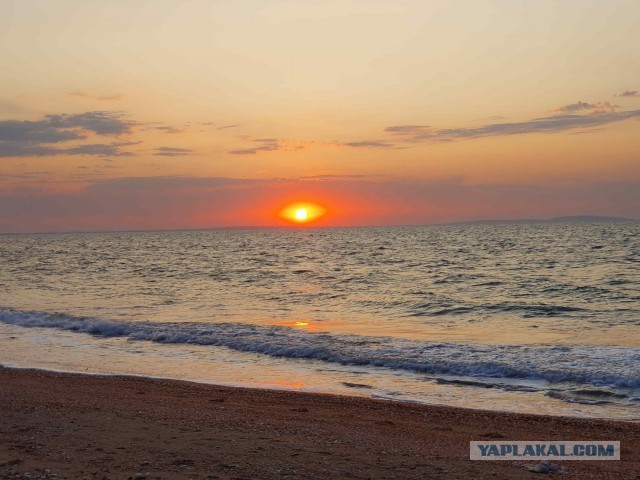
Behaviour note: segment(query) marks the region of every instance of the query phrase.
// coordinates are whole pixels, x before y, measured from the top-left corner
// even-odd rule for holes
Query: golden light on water
[[[320,205],[309,202],[297,202],[288,205],[279,212],[279,216],[293,223],[302,224],[308,223],[318,219],[326,214],[326,209]]]

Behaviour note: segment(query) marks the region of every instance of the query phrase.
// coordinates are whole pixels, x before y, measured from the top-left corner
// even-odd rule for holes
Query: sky
[[[477,0],[473,1],[377,0],[1,0],[0,17],[0,232],[127,230],[289,225],[278,212],[302,201],[316,206],[324,213],[307,225],[322,226],[425,224],[484,219],[543,218],[568,215],[606,215],[640,218],[640,2],[615,0]]]

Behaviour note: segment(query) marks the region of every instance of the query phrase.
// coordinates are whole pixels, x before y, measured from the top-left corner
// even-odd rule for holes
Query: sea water
[[[198,231],[0,235],[0,364],[102,374],[144,375],[234,385],[305,390],[497,410],[640,420],[640,223],[591,223],[351,228],[233,229]]]

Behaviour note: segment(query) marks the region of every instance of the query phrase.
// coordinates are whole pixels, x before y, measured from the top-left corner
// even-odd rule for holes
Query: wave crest
[[[107,337],[126,337],[132,340],[156,342],[162,344],[189,344],[221,346],[240,351],[257,353],[277,357],[311,359],[347,365],[364,365],[440,375],[543,380],[549,382],[568,382],[599,386],[610,386],[620,388],[640,388],[640,349],[633,348],[594,346],[547,346],[487,345],[444,343],[428,343],[395,338],[304,332],[287,327],[232,323],[193,323],[123,322],[61,314],[0,310],[0,322],[30,328],[54,328]]]

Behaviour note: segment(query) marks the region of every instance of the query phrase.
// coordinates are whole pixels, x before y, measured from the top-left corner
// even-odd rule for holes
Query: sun
[[[305,224],[316,220],[326,214],[326,209],[318,204],[300,201],[288,205],[281,209],[279,213],[280,217],[297,224]]]
[[[308,217],[308,213],[306,208],[300,208],[295,211],[295,216],[296,220],[301,221],[305,221]]]

